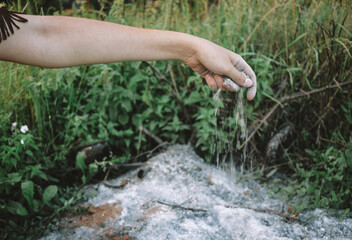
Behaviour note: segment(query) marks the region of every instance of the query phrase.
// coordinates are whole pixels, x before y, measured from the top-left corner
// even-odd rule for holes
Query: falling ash
[[[247,121],[247,117],[245,113],[244,100],[244,90],[242,89],[236,93],[236,97],[224,104],[224,111],[218,107],[215,108],[215,117],[217,118],[214,135],[214,140],[212,146],[212,151],[218,167],[228,171],[233,174],[238,166],[240,171],[244,171],[244,167],[248,159],[248,152],[246,139],[248,138]],[[221,98],[222,89],[219,89],[212,98],[216,101],[226,101],[226,99]],[[241,73],[247,78],[249,77],[243,72]]]

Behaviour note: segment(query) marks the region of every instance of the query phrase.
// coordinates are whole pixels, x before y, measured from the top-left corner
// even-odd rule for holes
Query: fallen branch
[[[332,85],[327,86],[317,89],[307,92],[301,92],[293,94],[292,95],[283,97],[278,100],[281,102],[294,99],[297,98],[307,96],[324,91],[330,89],[337,88],[341,87],[345,85],[352,84],[352,80],[349,81]]]
[[[125,186],[128,182],[128,180],[122,180],[120,184],[121,185],[113,185],[108,183],[107,180],[108,177],[110,173],[111,168],[110,168],[105,176],[103,181],[102,182],[103,185],[107,187],[114,188],[121,188]]]
[[[160,201],[157,201],[157,203],[169,206],[175,208],[177,208],[185,210],[194,211],[206,212],[208,211],[204,209],[192,208],[188,207],[184,207],[180,205],[168,203]]]
[[[163,141],[158,137],[142,126],[141,127],[140,125],[139,130],[142,131],[149,136],[154,139],[157,143],[161,145],[162,144],[165,142]]]
[[[235,206],[225,205],[226,209],[227,208],[237,209],[235,208],[247,209],[252,210],[256,212],[269,213],[271,213],[281,217],[285,219],[285,220],[289,220],[298,221],[298,215],[296,215],[292,216],[281,213],[270,209],[258,209],[242,206]]]
[[[108,182],[104,181],[101,183],[105,186],[111,188],[118,188],[116,189],[123,188],[129,181],[127,180],[122,180],[120,184],[121,185],[113,185],[108,183]]]

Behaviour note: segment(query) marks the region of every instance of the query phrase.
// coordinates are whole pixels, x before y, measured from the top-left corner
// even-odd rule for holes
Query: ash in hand
[[[228,77],[226,76],[224,76],[224,81],[223,85],[228,89],[235,92],[239,91],[242,88],[238,85]],[[243,71],[240,72],[240,73],[247,78],[250,79],[248,75]]]

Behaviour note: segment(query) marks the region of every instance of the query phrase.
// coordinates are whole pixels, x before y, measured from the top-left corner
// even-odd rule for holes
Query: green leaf
[[[126,99],[124,99],[120,101],[121,103],[122,108],[127,112],[131,112],[132,108],[131,102],[130,100],[125,98]]]
[[[33,208],[34,212],[39,212],[40,208],[40,201],[39,201],[35,199],[33,201]]]
[[[189,97],[185,99],[184,103],[186,104],[184,105],[190,105],[195,103],[200,102],[205,99],[203,98],[202,94],[201,96],[199,92],[192,92]]]
[[[9,183],[12,185],[13,185],[18,182],[21,181],[22,176],[18,173],[16,172],[17,173],[12,173],[8,174]]]
[[[125,162],[125,160],[128,158],[125,156],[121,156],[119,157],[115,157],[110,160],[112,163],[119,164]]]
[[[283,104],[277,99],[273,97],[267,93],[266,92],[262,92],[262,94],[270,99],[275,102],[279,104],[280,104],[281,107],[283,107]]]
[[[11,213],[13,214],[17,214],[23,216],[29,215],[28,214],[28,212],[24,206],[20,203],[15,201],[11,201],[6,207],[6,210]]]
[[[30,209],[33,209],[33,205],[34,187],[34,183],[31,181],[24,181],[26,182],[22,182],[21,185],[22,193],[24,197],[27,201],[29,205]]]
[[[34,178],[32,177],[37,176],[45,180],[48,180],[46,175],[44,175],[46,174],[39,169],[43,168],[41,166],[41,164],[37,164],[37,165],[31,167],[31,178]]]
[[[89,176],[93,176],[98,172],[98,168],[97,164],[93,163],[91,164],[89,164]]]
[[[83,173],[85,173],[86,166],[85,161],[85,157],[84,157],[82,152],[79,152],[76,157],[76,166],[80,168]]]
[[[269,178],[274,175],[277,171],[277,168],[276,168],[272,170],[267,174],[266,173],[266,177]]]
[[[142,101],[148,105],[149,106],[151,106],[151,97],[149,91],[145,90],[147,91],[144,91],[142,97]]]
[[[86,183],[87,179],[85,175],[84,174],[81,178],[83,184]]]
[[[189,85],[193,82],[196,82],[201,80],[200,76],[196,75],[197,76],[192,76],[188,77],[187,81],[187,85]]]
[[[23,206],[19,208],[17,208],[16,213],[21,216],[27,216],[28,215],[28,211]]]
[[[123,137],[127,137],[133,135],[133,133],[134,133],[132,129],[128,129],[123,131],[118,131],[118,135],[116,136]]]
[[[121,112],[118,117],[119,124],[120,122],[122,125],[126,125],[129,121],[129,117],[128,114],[124,113],[126,112]]]
[[[274,59],[275,59],[287,49],[289,48],[305,36],[308,34],[306,33],[303,34],[299,36],[294,40],[291,42],[285,47],[277,53],[274,57]]]
[[[58,189],[56,185],[49,185],[51,186],[46,187],[43,194],[42,199],[43,205],[47,204],[57,193]]]
[[[119,133],[118,132],[114,127],[118,125],[115,123],[110,122],[107,124],[107,128],[110,134],[112,134],[114,136],[118,136]]]
[[[146,75],[139,72],[138,72],[129,80],[128,84],[128,88],[131,89],[138,84],[138,82],[144,81],[148,79],[148,75],[147,77]]]
[[[132,61],[134,62],[130,62],[130,67],[131,65],[134,69],[138,69],[142,62],[140,61]]]
[[[24,152],[33,159],[35,158],[32,151],[28,149]]]

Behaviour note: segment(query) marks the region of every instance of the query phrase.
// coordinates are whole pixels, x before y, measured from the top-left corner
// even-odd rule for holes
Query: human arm
[[[209,86],[213,89],[223,86],[222,76],[227,76],[235,81],[239,86],[249,87],[248,99],[253,99],[256,91],[256,78],[254,72],[242,58],[238,55],[207,40],[187,34],[177,32],[147,29],[138,28],[100,21],[80,18],[57,16],[39,16],[25,15],[29,22],[20,24],[21,29],[15,31],[14,35],[0,44],[0,59],[19,63],[44,67],[56,68],[87,64],[105,63],[123,61],[162,60],[173,59],[182,61],[206,79]],[[251,78],[251,82],[247,80],[240,73],[241,69]]]

